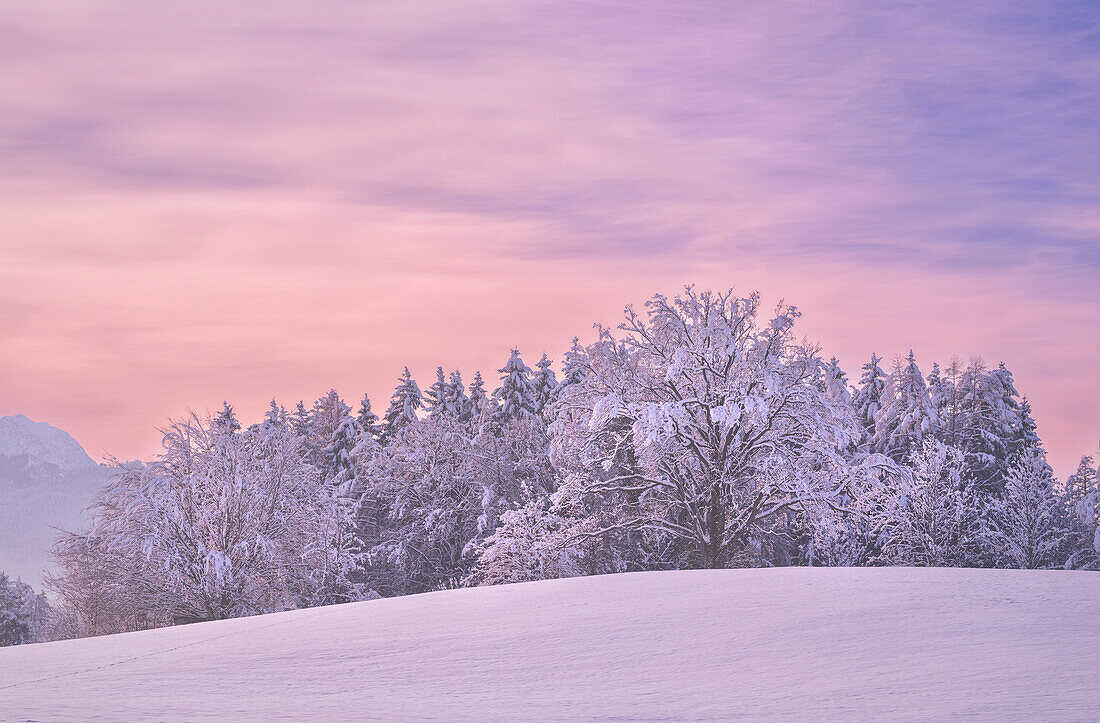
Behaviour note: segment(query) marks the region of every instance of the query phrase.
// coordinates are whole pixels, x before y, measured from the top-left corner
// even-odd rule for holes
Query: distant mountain
[[[56,528],[76,530],[86,523],[85,508],[111,474],[111,469],[92,460],[78,442],[64,431],[45,423],[33,421],[22,415],[0,417],[0,568],[13,578],[20,578],[40,591],[44,572],[50,567],[49,551],[58,534]]]
[[[78,470],[97,466],[77,441],[66,432],[43,422],[35,422],[22,414],[0,417],[0,458],[16,461],[23,459],[29,469],[55,475],[59,472],[65,474]]]

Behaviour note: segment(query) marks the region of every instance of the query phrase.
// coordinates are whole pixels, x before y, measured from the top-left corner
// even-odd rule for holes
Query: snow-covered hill
[[[879,568],[851,569],[779,569],[643,573],[459,590],[106,637],[0,649],[0,719],[369,719],[857,719],[924,720],[930,719],[1043,720],[1093,719],[1100,710],[1100,644],[1100,575],[1086,572]]]
[[[76,440],[62,430],[45,423],[33,421],[22,415],[0,417],[0,569],[40,589],[43,571],[49,567],[49,550],[57,534],[54,528],[71,529],[81,526],[85,520],[83,510],[111,473],[107,467],[94,462]]]

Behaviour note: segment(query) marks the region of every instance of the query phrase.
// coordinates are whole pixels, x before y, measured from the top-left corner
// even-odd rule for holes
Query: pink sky
[[[616,323],[624,305],[691,283],[784,297],[804,310],[802,330],[857,379],[866,356],[916,352],[923,370],[954,355],[1006,362],[1030,400],[1057,471],[1064,476],[1100,439],[1100,385],[1093,372],[1100,345],[1100,158],[1096,9],[1069,4],[1036,18],[1014,9],[967,11],[950,4],[878,10],[876,4],[837,5],[828,10],[773,2],[683,6],[550,3],[265,3],[263,7],[200,2],[61,4],[9,1],[0,8],[0,414],[22,413],[72,432],[93,456],[148,457],[166,417],[234,404],[244,420],[256,419],[273,396],[290,406],[336,387],[350,404],[367,392],[382,409],[404,364],[426,385],[439,364],[494,377],[514,345],[533,363],[543,350],[558,358],[574,335],[590,338],[592,322]]]

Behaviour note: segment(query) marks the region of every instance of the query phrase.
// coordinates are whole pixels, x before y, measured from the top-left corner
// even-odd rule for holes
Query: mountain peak
[[[66,432],[43,422],[36,422],[21,414],[0,417],[0,457],[26,457],[28,466],[54,466],[64,473],[96,466],[94,462],[76,440]]]

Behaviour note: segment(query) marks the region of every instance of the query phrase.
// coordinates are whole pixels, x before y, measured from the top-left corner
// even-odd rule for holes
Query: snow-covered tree
[[[241,426],[231,405],[227,402],[223,402],[223,408],[215,418],[214,423],[218,428],[228,433],[232,433],[240,430]]]
[[[354,417],[345,416],[333,433],[331,440],[322,451],[322,471],[325,481],[346,494],[354,484],[355,473],[353,459],[354,452],[362,440],[363,431]]]
[[[554,393],[558,385],[558,381],[554,372],[551,367],[552,363],[544,352],[536,365],[537,371],[534,378],[537,411],[541,413],[553,399]]]
[[[726,567],[758,550],[778,519],[840,494],[813,470],[826,462],[841,462],[838,450],[848,447],[859,432],[850,406],[825,396],[819,385],[822,364],[815,349],[794,341],[793,326],[800,313],[793,307],[780,305],[767,325],[758,324],[759,295],[738,299],[731,293],[697,292],[691,287],[672,301],[658,295],[648,302],[646,318],[628,307],[619,340],[604,329],[590,351],[592,372],[578,384],[591,406],[586,421],[558,431],[555,455],[561,465],[572,468],[565,484],[578,496],[603,495],[616,509],[615,520],[593,534],[629,529],[655,529],[690,546],[689,564],[702,567]],[[581,403],[574,392],[570,403]]]
[[[843,404],[852,404],[852,393],[849,387],[847,376],[840,366],[838,359],[834,356],[823,366],[822,389],[827,396],[838,401]]]
[[[938,438],[950,447],[961,448],[961,435],[966,423],[964,399],[965,390],[964,383],[965,371],[958,357],[952,357],[950,365],[939,374],[938,378],[932,375],[929,376],[929,384],[930,397],[939,419]]]
[[[475,371],[474,379],[469,386],[469,399],[473,418],[479,419],[491,408],[490,401],[487,395],[482,376],[480,371]]]
[[[454,411],[456,417],[463,422],[470,422],[474,416],[474,409],[470,399],[466,395],[463,381],[459,370],[453,370],[450,375],[446,394],[446,402]]]
[[[989,501],[982,517],[979,538],[986,557],[999,567],[1030,569],[1041,569],[1059,566],[1063,563],[1069,531],[1063,523],[1060,501],[1055,492],[1052,472],[1043,455],[1036,450],[1014,460],[1005,477],[1004,488],[1000,494]]]
[[[422,405],[422,396],[420,388],[412,377],[408,367],[405,367],[383,419],[380,441],[384,444],[388,443],[410,424],[418,419],[417,411]]]
[[[351,467],[350,454],[356,443],[360,430],[356,421],[351,415],[351,409],[343,400],[334,388],[315,402],[311,411],[306,446],[314,462],[321,472],[323,478],[327,483],[337,485],[346,482]]]
[[[507,363],[499,371],[501,378],[501,385],[492,395],[499,405],[499,413],[506,417],[516,418],[535,415],[539,407],[538,394],[532,379],[533,373],[520,356],[518,349],[513,349]]]
[[[310,411],[306,407],[303,400],[299,400],[294,411],[290,416],[290,425],[295,434],[304,441],[308,438],[310,431]]]
[[[586,350],[580,343],[578,337],[573,337],[570,350],[564,355],[562,365],[562,378],[554,392],[555,397],[560,396],[563,390],[569,386],[580,382],[587,373],[588,365],[588,358]]]
[[[859,385],[853,397],[853,404],[857,418],[863,430],[863,446],[868,447],[875,433],[875,418],[880,408],[881,401],[886,385],[886,376],[879,365],[882,359],[873,354],[869,362],[862,367],[863,371]]]
[[[361,431],[376,440],[380,433],[379,418],[373,411],[369,395],[365,394],[356,413],[356,420]]]
[[[94,498],[91,527],[84,533],[65,535],[54,550],[62,572],[52,583],[78,630],[93,633],[150,627],[184,621],[210,620],[353,599],[359,594],[348,578],[359,562],[350,532],[354,506],[334,493],[305,458],[299,439],[288,429],[260,426],[243,433],[228,433],[217,422],[194,417],[170,424],[164,431],[163,452],[153,463],[120,465],[117,476]]]
[[[1029,399],[1025,395],[1021,400],[1017,413],[1018,420],[1015,426],[1014,434],[1009,444],[1010,462],[1015,459],[1037,453],[1045,456],[1045,451],[1038,433],[1037,424],[1033,416]]]
[[[290,418],[285,408],[278,404],[276,400],[272,398],[269,408],[265,413],[261,426],[268,427],[288,428],[290,423]]]
[[[44,595],[35,593],[31,586],[20,581],[10,579],[4,572],[0,570],[0,647],[37,642],[42,640],[45,626],[50,612],[50,607]]]
[[[891,564],[917,566],[948,566],[969,564],[980,510],[963,485],[963,454],[930,436],[925,436],[920,446],[912,452],[908,461],[908,473],[899,478],[900,482],[896,507],[890,513],[892,519],[885,549],[886,558]]]
[[[968,472],[968,484],[973,484],[988,497],[996,496],[1002,488],[1013,450],[1013,440],[1018,436],[1020,424],[1018,397],[1011,374],[1003,364],[989,372],[980,358],[974,358],[964,374],[962,384],[963,388],[962,411],[964,422],[960,435],[960,447],[965,452]]]
[[[490,585],[581,576],[586,572],[581,546],[575,538],[575,530],[569,520],[548,509],[546,500],[533,500],[519,508],[505,511],[501,516],[500,525],[490,536],[474,545],[473,552],[477,560],[476,568],[466,581],[471,584]]]
[[[330,442],[337,429],[350,417],[352,410],[344,401],[335,389],[331,389],[328,393],[316,400],[310,413],[309,432],[314,444],[317,448],[322,449]]]
[[[378,520],[363,534],[369,546],[371,585],[384,594],[406,594],[456,586],[469,573],[472,560],[463,555],[467,545],[479,535],[478,520],[482,513],[482,488],[468,464],[470,445],[463,423],[451,415],[439,415],[411,422],[389,442],[384,455],[376,455],[366,478],[365,497],[377,505]]]
[[[1093,459],[1089,456],[1083,456],[1075,473],[1068,478],[1064,486],[1062,497],[1064,519],[1070,531],[1070,555],[1066,563],[1067,567],[1082,569],[1100,569],[1100,470],[1093,467]]]
[[[924,437],[935,432],[938,425],[938,418],[931,401],[925,381],[911,349],[904,367],[900,362],[895,362],[894,370],[887,381],[880,404],[880,408],[875,415],[875,434],[871,441],[871,449],[901,462],[920,446]]]
[[[430,417],[439,414],[455,414],[457,410],[450,403],[451,396],[447,379],[442,366],[438,366],[436,373],[437,377],[435,382],[429,386],[423,397],[423,407]]]

